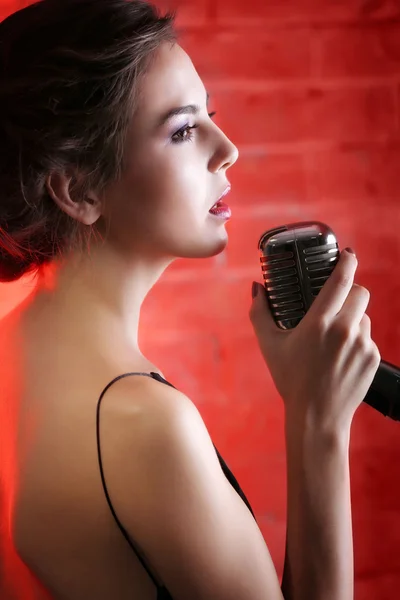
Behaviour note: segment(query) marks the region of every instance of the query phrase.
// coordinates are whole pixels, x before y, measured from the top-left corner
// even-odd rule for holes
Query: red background
[[[331,225],[341,247],[353,246],[360,261],[355,281],[371,290],[371,299],[367,311],[372,321],[372,336],[385,360],[400,365],[400,210],[399,206],[400,124],[400,0],[173,0],[163,0],[159,6],[177,6],[182,46],[188,51],[211,96],[210,110],[218,110],[216,121],[239,147],[240,159],[227,175],[234,186],[228,200],[234,216],[226,225],[230,239],[225,252],[209,260],[179,260],[169,268],[147,299],[142,311],[141,348],[175,386],[187,394],[199,408],[215,443],[240,482],[253,507],[280,576],[283,568],[285,533],[286,490],[282,403],[260,354],[248,317],[252,279],[261,281],[257,243],[262,231],[284,223],[316,219]],[[359,408],[353,424],[351,446],[352,492],[357,600],[392,600],[399,597],[400,577],[400,427],[364,405]],[[0,286],[0,316],[6,313],[29,292],[31,284],[27,279]],[[2,0],[0,19],[25,3]]]

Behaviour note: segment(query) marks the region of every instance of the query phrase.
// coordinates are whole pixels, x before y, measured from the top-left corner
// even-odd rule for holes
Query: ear
[[[48,175],[45,182],[48,193],[61,210],[76,220],[86,225],[92,225],[98,220],[102,213],[102,205],[98,196],[92,192],[84,197],[80,196],[79,191],[79,180],[74,175],[55,171]]]

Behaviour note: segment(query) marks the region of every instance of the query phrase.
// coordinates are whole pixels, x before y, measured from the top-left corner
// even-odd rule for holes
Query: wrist
[[[302,415],[299,411],[294,414],[285,413],[285,432],[286,442],[292,445],[311,446],[320,451],[326,450],[331,451],[348,451],[350,439],[350,432],[351,424],[336,421],[324,422],[315,419],[307,415]]]

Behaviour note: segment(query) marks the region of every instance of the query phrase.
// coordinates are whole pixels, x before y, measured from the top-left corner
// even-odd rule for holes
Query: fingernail
[[[259,287],[257,282],[253,281],[252,286],[252,297],[253,299],[257,296]]]
[[[353,254],[354,256],[355,254],[354,250],[350,247],[346,247],[345,250],[346,251],[349,253]]]

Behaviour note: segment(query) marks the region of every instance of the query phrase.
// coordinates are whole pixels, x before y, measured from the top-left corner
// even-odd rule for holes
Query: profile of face
[[[220,253],[227,243],[226,221],[210,214],[209,210],[228,185],[227,170],[238,159],[238,150],[209,116],[207,92],[188,54],[177,44],[164,43],[157,51],[149,69],[141,82],[137,109],[131,123],[127,141],[127,167],[121,179],[108,186],[104,193],[103,218],[109,222],[108,242],[120,251],[148,257],[185,258],[206,258]],[[198,113],[185,112],[163,119],[171,110],[188,105],[198,105]]]

